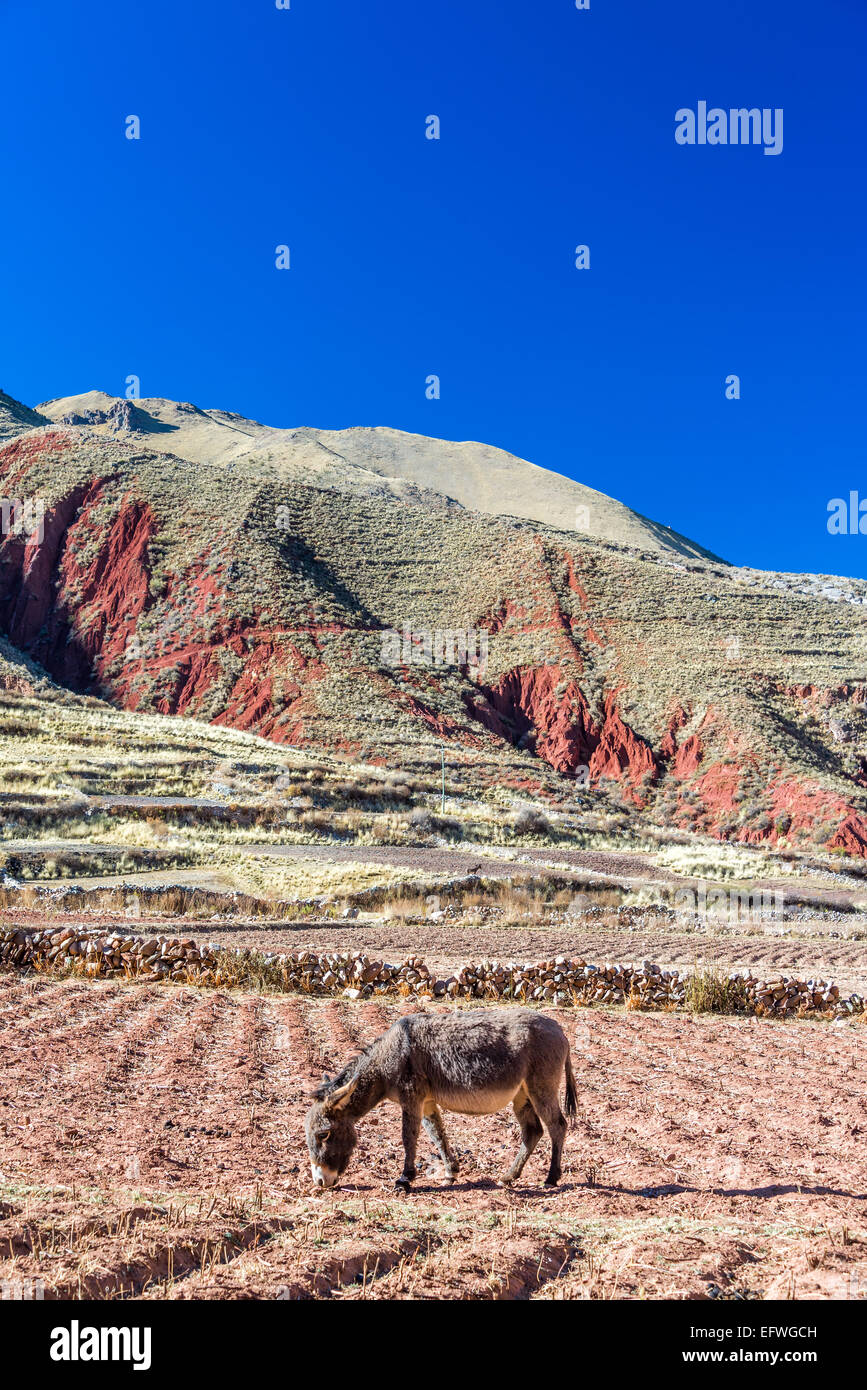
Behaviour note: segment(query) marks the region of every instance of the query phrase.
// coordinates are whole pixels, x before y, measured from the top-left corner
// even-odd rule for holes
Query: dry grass
[[[49,919],[54,914],[93,912],[102,913],[122,913],[131,927],[150,918],[186,918],[192,922],[212,919],[217,916],[223,921],[236,917],[293,920],[311,913],[313,909],[309,904],[259,898],[238,893],[230,894],[182,884],[154,885],[138,882],[128,882],[119,886],[86,888],[76,885],[50,891],[34,884],[18,889],[0,887],[0,907],[44,911]]]
[[[681,877],[719,881],[739,880],[754,881],[767,875],[769,871],[769,857],[766,853],[724,843],[716,844],[701,843],[696,845],[676,845],[663,847],[654,855],[654,861],[659,867],[667,869]],[[793,865],[777,857],[774,862],[774,873],[793,872]]]
[[[736,1014],[750,1011],[744,984],[740,979],[730,977],[726,972],[713,968],[696,966],[686,979],[686,1008],[693,1013],[709,1013]]]

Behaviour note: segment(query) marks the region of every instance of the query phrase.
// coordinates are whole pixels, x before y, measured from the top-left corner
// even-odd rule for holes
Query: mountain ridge
[[[192,462],[246,470],[262,477],[308,480],[311,473],[330,486],[381,488],[400,496],[413,487],[438,493],[469,509],[576,530],[620,543],[725,563],[698,543],[646,517],[606,494],[493,446],[476,441],[449,441],[381,426],[357,426],[335,431],[306,426],[278,430],[233,413],[157,398],[128,401],[95,391],[43,402],[37,409],[56,423],[88,423],[99,430],[125,430],[148,438],[149,444]]]
[[[154,448],[145,431],[126,427],[141,403],[111,404],[94,423],[84,411],[63,410],[59,422],[34,426],[18,417],[14,436],[0,443],[3,494],[44,499],[44,536],[0,536],[0,632],[65,688],[133,710],[190,717],[262,735],[272,741],[394,767],[435,762],[444,743],[484,787],[544,792],[591,816],[606,807],[665,826],[745,843],[824,847],[867,858],[867,582],[756,571],[463,507],[435,490],[407,482],[399,493],[356,463],[340,487],[329,487],[326,474],[198,464]],[[485,634],[485,664],[467,661],[470,637]]]

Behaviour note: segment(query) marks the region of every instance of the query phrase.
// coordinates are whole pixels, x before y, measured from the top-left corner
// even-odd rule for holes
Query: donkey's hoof
[[[560,1181],[559,1177],[555,1178],[547,1177],[544,1184],[547,1187],[557,1187]]]
[[[394,1186],[396,1192],[407,1194],[409,1193],[411,1185],[411,1180],[401,1177],[396,1180]]]
[[[508,1174],[501,1175],[497,1180],[498,1185],[505,1188],[511,1188],[514,1184],[516,1180],[513,1176],[507,1173]]]

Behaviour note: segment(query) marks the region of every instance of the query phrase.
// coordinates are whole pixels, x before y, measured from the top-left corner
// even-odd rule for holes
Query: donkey
[[[344,1174],[357,1141],[355,1122],[386,1099],[401,1105],[404,1167],[395,1187],[407,1192],[417,1172],[415,1162],[421,1123],[443,1160],[448,1181],[453,1183],[459,1167],[446,1136],[440,1107],[465,1114],[492,1114],[512,1102],[523,1139],[514,1163],[502,1180],[507,1185],[517,1180],[546,1127],[553,1147],[546,1185],[556,1186],[561,1176],[561,1156],[567,1125],[559,1104],[559,1088],[565,1069],[567,1114],[572,1120],[577,1113],[577,1096],[568,1040],[560,1025],[551,1016],[514,1006],[436,1014],[413,1014],[400,1019],[333,1078],[324,1077],[306,1117],[305,1127],[313,1177],[317,1185],[332,1188]]]

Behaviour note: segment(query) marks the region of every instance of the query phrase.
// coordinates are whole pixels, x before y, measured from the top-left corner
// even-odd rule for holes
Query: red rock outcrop
[[[535,753],[557,771],[569,775],[585,767],[591,784],[602,778],[622,782],[633,799],[636,785],[657,775],[657,762],[651,749],[623,720],[618,707],[616,691],[606,697],[602,721],[596,723],[585,695],[575,680],[567,677],[559,666],[516,668],[506,673],[494,686],[483,686],[485,703],[472,706],[475,717],[498,736],[522,747],[531,747]]]
[[[844,849],[847,853],[861,857],[867,857],[867,819],[853,811],[843,822],[834,833],[828,842],[829,849]]]
[[[79,665],[66,650],[69,631],[65,617],[58,612],[53,583],[70,526],[86,493],[86,488],[77,488],[44,515],[42,540],[12,534],[5,538],[0,573],[0,622],[9,638],[16,646],[30,653],[61,680],[76,680],[79,674]],[[53,659],[62,652],[64,660]]]
[[[473,705],[472,712],[485,726],[499,737],[520,747],[531,746],[540,758],[561,773],[571,773],[581,766],[587,766],[600,741],[600,732],[593,720],[585,697],[575,681],[566,678],[558,665],[533,668],[517,668],[506,673],[495,686],[481,686],[486,703]]]
[[[671,716],[665,733],[660,744],[660,756],[667,761],[674,757],[677,751],[677,734],[689,721],[689,716],[682,706],[677,706]]]
[[[657,761],[649,745],[643,740],[624,722],[618,709],[616,692],[609,692],[605,702],[605,717],[598,744],[591,757],[589,765],[591,780],[603,777],[619,781],[626,781],[633,789],[638,782],[651,780],[656,777],[658,770]]]
[[[675,777],[683,779],[693,775],[697,770],[703,759],[703,749],[700,737],[695,733],[686,739],[676,752],[671,762],[670,770]]]

